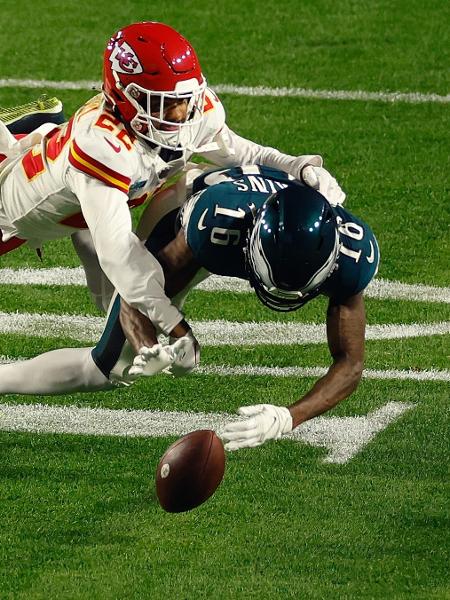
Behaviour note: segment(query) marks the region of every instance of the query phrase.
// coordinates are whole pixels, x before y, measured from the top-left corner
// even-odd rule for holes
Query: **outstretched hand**
[[[171,350],[171,346],[163,346],[160,344],[156,344],[151,347],[143,346],[140,348],[138,353],[135,357],[133,363],[128,372],[130,379],[135,379],[141,376],[151,376],[157,374],[170,365],[175,359],[174,353]]]
[[[291,432],[293,427],[292,417],[287,407],[280,407],[268,404],[259,404],[257,405],[242,407],[238,409],[238,414],[245,418],[227,424],[224,429],[220,432],[220,436],[225,443],[225,449],[231,451],[247,447],[256,447],[271,439],[279,439],[282,435]]]
[[[165,348],[171,348],[174,359],[170,366],[169,366],[163,371],[176,377],[180,377],[186,375],[196,368],[200,361],[200,346],[192,331],[188,331],[184,336],[177,339],[172,345]]]

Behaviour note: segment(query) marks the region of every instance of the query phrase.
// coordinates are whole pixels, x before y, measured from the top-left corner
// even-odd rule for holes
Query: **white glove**
[[[246,406],[238,409],[238,413],[247,418],[237,421],[228,423],[220,434],[221,439],[226,442],[225,449],[231,451],[246,447],[256,447],[271,439],[278,439],[284,434],[291,432],[293,427],[292,417],[287,407],[280,407],[268,404],[258,404],[260,405]]]
[[[132,380],[140,376],[151,376],[157,374],[170,365],[175,359],[175,355],[172,346],[163,346],[160,344],[155,344],[151,348],[144,346],[139,349],[139,353],[135,357],[133,363],[128,372],[127,376]]]
[[[166,348],[172,348],[174,359],[170,366],[164,369],[165,373],[178,377],[185,376],[195,368],[200,363],[200,347],[198,342],[190,330],[186,335],[176,340],[171,346],[167,346]]]
[[[320,192],[328,201],[332,206],[341,205],[344,203],[346,196],[336,180],[327,170],[322,167],[307,165],[301,170],[301,180],[307,185]]]

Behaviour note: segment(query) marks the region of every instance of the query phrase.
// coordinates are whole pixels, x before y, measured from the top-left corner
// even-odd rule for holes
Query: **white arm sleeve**
[[[228,167],[252,164],[258,164],[281,170],[291,175],[296,179],[301,180],[301,170],[305,165],[322,166],[322,157],[319,155],[305,155],[296,157],[290,155],[284,154],[273,148],[260,145],[256,143],[241,137],[225,125],[222,129],[216,136],[215,140],[219,149],[200,153],[200,155],[210,160],[220,166]]]
[[[77,196],[85,219],[91,233],[100,264],[104,272],[124,300],[147,316],[158,329],[167,334],[184,318],[177,308],[171,304],[164,291],[164,274],[159,262],[148,252],[144,245],[132,231],[131,215],[127,203],[127,196],[117,189],[109,187],[94,179],[74,171],[69,175],[71,188]]]

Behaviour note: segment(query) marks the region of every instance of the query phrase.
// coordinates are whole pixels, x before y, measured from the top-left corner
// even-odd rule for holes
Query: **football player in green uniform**
[[[365,319],[363,291],[377,272],[379,257],[377,241],[369,226],[337,203],[333,207],[322,194],[282,171],[256,165],[204,171],[192,169],[189,197],[185,202],[185,180],[163,191],[153,199],[143,217],[138,233],[164,268],[166,293],[178,307],[191,286],[211,273],[248,279],[262,303],[276,311],[294,311],[320,294],[328,297],[327,334],[332,363],[327,373],[317,381],[310,391],[288,407],[262,404],[240,408],[242,419],[228,424],[221,434],[228,450],[259,445],[270,439],[277,439],[301,423],[330,409],[356,389],[363,370]],[[186,352],[180,344],[170,365],[160,362],[153,349],[157,344],[157,331],[147,318],[116,295],[112,301],[104,333],[95,348],[55,350],[30,360],[0,367],[0,393],[65,393],[109,388],[120,383],[128,384],[141,375],[150,375],[163,370],[174,375],[183,375],[195,368],[199,360],[198,344],[191,344]]]

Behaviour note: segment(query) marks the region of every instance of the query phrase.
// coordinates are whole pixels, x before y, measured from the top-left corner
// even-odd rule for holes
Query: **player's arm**
[[[157,329],[168,335],[183,318],[182,314],[170,301],[164,292],[164,275],[160,264],[146,249],[144,245],[133,232],[126,194],[113,187],[109,187],[94,179],[78,173],[71,173],[71,188],[76,192],[82,211],[91,234],[101,267],[122,298],[132,306],[148,316]]]
[[[274,148],[260,145],[237,134],[233,131],[225,124],[216,137],[219,149],[203,153],[209,158],[221,166],[236,166],[248,164],[261,164],[265,166],[282,170],[291,174],[296,178],[300,180],[301,169],[306,165],[310,164],[318,167],[322,166],[323,161],[321,155],[305,155],[297,157],[285,154]]]
[[[158,252],[157,256],[158,260],[162,266],[165,278],[165,290],[167,295],[172,298],[186,288],[200,268],[200,267],[186,241],[184,229],[181,228],[175,238]]]
[[[333,176],[322,167],[322,157],[318,155],[308,155],[294,156],[283,153],[274,148],[260,145],[238,135],[229,128],[225,122],[225,114],[222,104],[212,90],[207,90],[204,112],[205,136],[197,151],[198,154],[220,166],[227,167],[256,164],[284,171],[300,181],[317,189],[327,198],[330,203],[335,205],[344,203],[345,194]]]
[[[287,408],[266,404],[242,407],[239,412],[245,419],[228,424],[222,434],[228,450],[258,446],[270,439],[278,439],[305,421],[323,413],[332,408],[352,393],[358,385],[362,374],[364,357],[365,313],[363,297],[360,293],[339,304],[330,301],[327,313],[327,333],[328,343],[333,362],[325,376],[318,380],[309,392]]]
[[[199,266],[185,240],[184,230],[180,229],[178,235],[168,244],[158,252],[157,257],[163,268],[165,279],[165,289],[168,296],[172,298],[180,292],[187,286],[199,269]],[[134,350],[142,358],[137,357],[139,362],[145,361],[145,356],[141,349],[150,347],[157,343],[156,331],[149,318],[121,299],[120,322],[125,335]],[[172,344],[177,351],[182,347],[183,351],[177,352],[169,372],[177,376],[185,375],[197,365],[200,359],[200,349],[188,323],[183,320],[172,329],[170,336],[176,341]]]
[[[185,289],[197,272],[199,266],[186,242],[183,229],[180,229],[176,237],[158,252],[157,258],[163,269],[165,280],[165,291],[168,297],[172,298]],[[148,346],[157,341],[155,328],[149,318],[121,298],[120,319],[123,331],[135,352],[142,346]],[[178,338],[186,335],[191,328],[183,319],[170,333],[171,337]]]
[[[358,386],[363,371],[365,328],[365,313],[363,295],[360,293],[339,304],[335,304],[330,300],[327,313],[327,332],[328,344],[333,362],[326,375],[319,379],[308,393],[289,407],[292,418],[292,426],[296,427],[303,422],[323,413],[337,405],[340,401],[348,397]]]
[[[254,164],[258,164],[286,172],[295,178],[320,191],[328,200],[332,204],[342,204],[345,199],[345,195],[334,177],[326,170],[322,166],[323,161],[321,155],[306,155],[294,156],[283,153],[274,148],[260,145],[240,136],[234,132],[225,124],[216,137],[218,149],[200,154],[218,165],[227,167]]]
[[[141,376],[152,376],[164,370],[179,375],[185,375],[198,365],[200,357],[199,344],[193,335],[190,327],[187,322],[183,320],[175,326],[171,333],[171,344],[163,346],[159,344],[155,328],[149,319],[139,311],[121,299],[119,318],[122,329],[135,354],[133,364],[129,370],[128,374],[132,379]],[[176,371],[182,369],[182,374]]]

